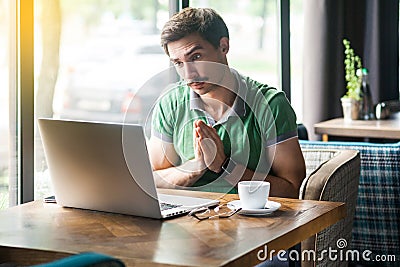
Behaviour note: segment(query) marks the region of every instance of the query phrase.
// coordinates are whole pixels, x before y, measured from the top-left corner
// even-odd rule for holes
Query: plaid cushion
[[[396,255],[397,262],[380,262],[380,266],[396,266],[400,260],[400,234],[399,236],[400,220],[400,143],[390,144],[376,144],[360,142],[330,142],[308,141],[299,141],[303,149],[352,149],[360,151],[361,165],[361,171],[356,209],[352,234],[352,249],[357,249],[360,253],[366,250],[372,251],[371,259],[376,255]],[[371,262],[363,262],[360,258],[360,262],[367,265]]]

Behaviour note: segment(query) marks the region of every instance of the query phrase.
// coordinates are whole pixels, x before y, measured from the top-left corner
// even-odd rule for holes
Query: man
[[[302,180],[305,176],[305,165],[297,137],[296,117],[284,93],[243,76],[228,66],[227,55],[229,48],[229,33],[224,21],[214,10],[206,8],[186,8],[171,18],[165,25],[161,34],[161,44],[183,80],[164,94],[159,101],[154,111],[152,123],[152,135],[149,142],[149,152],[158,187],[176,188],[187,187],[213,191],[235,192],[237,183],[241,180],[265,180],[271,183],[270,195],[297,198]]]

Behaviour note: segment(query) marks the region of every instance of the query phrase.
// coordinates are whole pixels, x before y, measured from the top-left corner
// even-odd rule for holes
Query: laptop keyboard
[[[161,202],[160,205],[161,211],[167,210],[169,209],[176,208],[181,206],[183,205],[178,205],[169,203]]]

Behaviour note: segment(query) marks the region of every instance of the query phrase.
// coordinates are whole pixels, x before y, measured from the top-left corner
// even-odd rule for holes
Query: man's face
[[[226,56],[227,48],[221,47],[216,48],[207,41],[202,38],[198,33],[193,33],[176,41],[168,43],[168,49],[171,61],[174,65],[179,75],[187,82],[188,86],[198,94],[203,95],[211,91],[216,85],[220,86],[228,67],[227,66]]]

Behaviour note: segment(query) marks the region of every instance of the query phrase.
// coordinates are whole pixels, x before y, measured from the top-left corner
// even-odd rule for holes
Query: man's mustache
[[[185,84],[189,84],[199,82],[205,82],[209,81],[209,78],[207,77],[197,77],[195,78],[191,79],[187,79],[183,80],[187,83]]]

